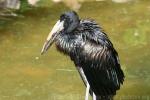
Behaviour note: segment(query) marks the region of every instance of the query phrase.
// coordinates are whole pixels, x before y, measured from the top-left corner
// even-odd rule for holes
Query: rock
[[[15,9],[19,9],[20,7],[20,0],[1,0],[0,3],[0,8],[6,8]]]
[[[40,0],[28,0],[28,3],[33,6],[36,6],[37,4]]]

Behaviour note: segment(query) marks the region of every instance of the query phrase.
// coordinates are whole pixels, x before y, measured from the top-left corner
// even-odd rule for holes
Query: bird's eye
[[[65,16],[64,18],[64,15],[61,15],[60,17],[60,21],[64,20]]]

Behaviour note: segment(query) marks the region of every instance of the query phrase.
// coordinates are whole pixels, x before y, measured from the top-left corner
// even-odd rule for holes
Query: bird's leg
[[[85,86],[87,86],[87,80],[84,73],[82,68],[80,67],[76,67],[82,80],[83,80]]]
[[[86,89],[85,100],[88,100],[90,88],[90,86],[87,80],[83,70],[81,67],[77,67],[79,73],[86,87]]]
[[[87,81],[86,93],[85,96],[85,100],[88,100],[89,94],[90,85],[89,85]]]
[[[93,93],[93,100],[96,100],[96,96],[94,92]]]

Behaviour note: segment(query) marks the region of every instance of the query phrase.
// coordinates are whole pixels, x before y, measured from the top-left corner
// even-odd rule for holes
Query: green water
[[[41,56],[40,52],[44,42],[49,32],[53,25],[59,17],[62,12],[69,9],[62,4],[58,4],[56,5],[52,5],[49,7],[44,7],[44,6],[29,10],[21,14],[20,17],[10,18],[6,18],[7,21],[0,20],[0,86],[0,100],[84,100],[84,96],[85,88],[73,64],[68,57],[65,56],[56,51],[55,46],[52,47],[46,55]],[[150,0],[139,0],[135,2],[126,3],[122,4],[118,4],[110,2],[84,2],[79,12],[80,18],[92,18],[96,20],[102,26],[109,36],[118,52],[119,53],[122,67],[125,73],[126,78],[124,84],[121,88],[117,93],[115,100],[150,100],[150,61],[150,4]]]

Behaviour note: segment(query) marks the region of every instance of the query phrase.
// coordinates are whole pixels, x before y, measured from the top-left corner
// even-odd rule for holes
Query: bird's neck
[[[81,44],[76,42],[79,40],[79,39],[77,35],[71,34],[60,34],[57,38],[55,44],[56,42],[56,47],[59,51],[69,55],[73,52],[76,51],[77,48],[76,47]]]

